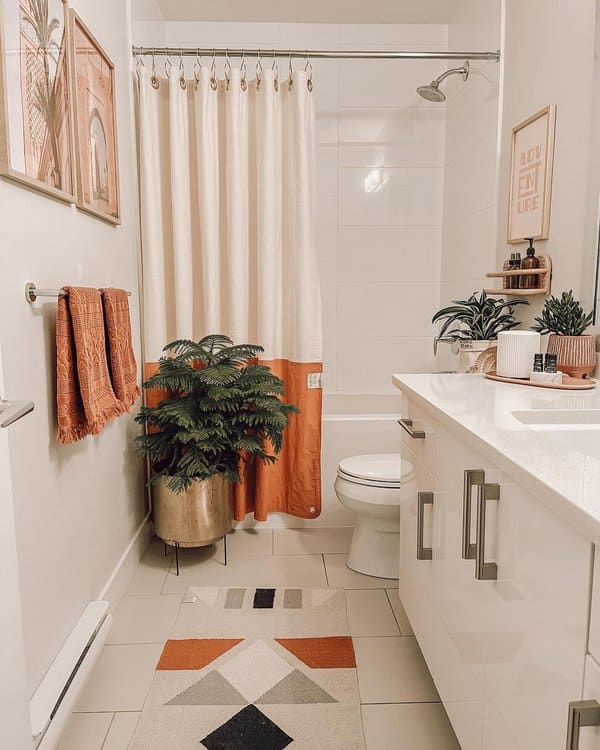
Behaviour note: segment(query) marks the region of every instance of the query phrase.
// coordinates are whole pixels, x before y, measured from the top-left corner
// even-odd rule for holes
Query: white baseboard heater
[[[31,699],[29,704],[34,746],[38,750],[54,750],[68,721],[77,700],[101,651],[109,632],[112,618],[109,609],[109,603],[105,601],[94,601],[89,603]]]

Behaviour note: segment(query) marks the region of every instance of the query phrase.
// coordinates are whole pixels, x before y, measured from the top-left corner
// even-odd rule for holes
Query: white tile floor
[[[140,564],[125,595],[114,614],[114,624],[108,641],[62,738],[58,750],[125,750],[132,736],[150,684],[158,657],[176,619],[182,595],[190,585],[339,587],[347,590],[348,616],[356,652],[364,729],[367,750],[460,750],[399,598],[394,581],[364,576],[347,569],[346,558],[351,536],[350,529],[319,529],[235,531],[228,538],[229,565],[224,567],[222,542],[210,550],[181,550],[181,576],[176,576],[173,554],[164,555],[162,543],[153,543]]]

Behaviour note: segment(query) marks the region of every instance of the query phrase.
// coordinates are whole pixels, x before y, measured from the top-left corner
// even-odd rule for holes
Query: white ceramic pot
[[[498,334],[497,362],[496,372],[498,376],[513,378],[529,378],[533,366],[534,354],[541,352],[541,337],[539,333],[532,331],[506,331]]]
[[[458,373],[472,373],[480,371],[476,366],[476,363],[482,353],[487,350],[496,345],[496,341],[486,340],[463,340],[459,342],[459,356]]]

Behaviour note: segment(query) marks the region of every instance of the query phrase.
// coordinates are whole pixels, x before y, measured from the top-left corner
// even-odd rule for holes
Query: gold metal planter
[[[169,489],[164,478],[153,490],[153,514],[155,534],[169,545],[183,547],[197,547],[211,545],[226,535],[232,529],[233,513],[230,485],[222,476],[216,476],[206,480],[196,480],[186,492],[176,493]]]

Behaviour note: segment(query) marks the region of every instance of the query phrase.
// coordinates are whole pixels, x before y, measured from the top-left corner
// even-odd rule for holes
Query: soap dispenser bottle
[[[515,288],[515,281],[519,281],[517,276],[508,276],[506,279],[506,288],[511,289]],[[516,257],[515,253],[511,253],[510,258],[508,264],[508,271],[514,271],[516,267]]]
[[[526,270],[538,269],[540,265],[539,259],[535,255],[535,249],[533,246],[533,238],[527,238],[530,244],[527,250],[527,255],[521,262],[521,269]],[[538,276],[535,274],[524,274],[519,277],[519,287],[523,289],[535,289],[538,285]]]

